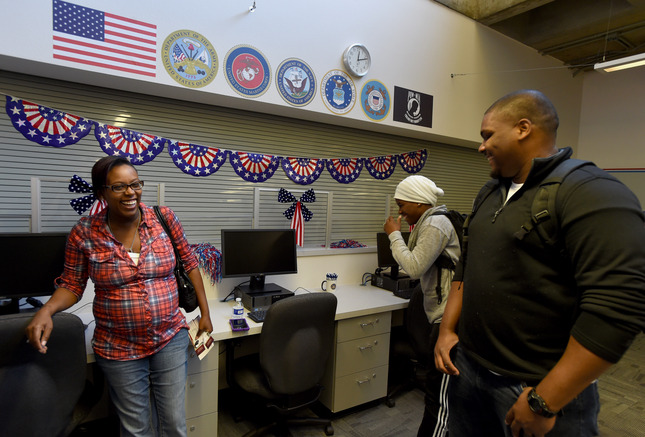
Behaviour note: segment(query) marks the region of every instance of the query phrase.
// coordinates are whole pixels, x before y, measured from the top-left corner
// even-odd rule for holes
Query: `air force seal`
[[[192,88],[200,88],[210,84],[217,74],[219,66],[217,54],[210,42],[204,37],[196,32],[188,30],[178,30],[169,35],[165,40],[162,47],[162,61],[167,72],[175,81],[184,86]]]
[[[356,89],[353,81],[347,73],[341,70],[330,70],[323,78],[321,84],[321,94],[324,104],[330,111],[338,115],[343,115],[352,110],[356,100]]]
[[[271,82],[271,71],[270,66],[264,55],[259,51],[253,47],[245,45],[238,45],[231,49],[227,54],[224,61],[225,77],[230,86],[240,95],[246,97],[258,97],[266,92]]]
[[[293,106],[304,106],[310,103],[316,95],[316,81],[315,76],[309,65],[300,59],[290,58],[282,62],[278,68],[276,76],[276,87],[281,97],[289,104]]]

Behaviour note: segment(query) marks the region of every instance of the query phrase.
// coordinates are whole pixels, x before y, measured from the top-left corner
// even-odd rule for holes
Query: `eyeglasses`
[[[113,192],[117,193],[121,193],[125,192],[128,188],[130,188],[135,191],[141,191],[144,185],[144,181],[137,181],[130,184],[116,184],[108,186],[109,185],[105,185],[104,188],[110,188]]]

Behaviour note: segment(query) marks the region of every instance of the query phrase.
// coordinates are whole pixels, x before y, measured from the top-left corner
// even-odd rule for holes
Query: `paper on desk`
[[[200,317],[199,314],[196,318],[189,322],[189,335],[190,339],[199,358],[201,360],[206,356],[211,349],[215,343],[208,333],[202,332],[197,338],[197,334],[199,330],[199,325]]]

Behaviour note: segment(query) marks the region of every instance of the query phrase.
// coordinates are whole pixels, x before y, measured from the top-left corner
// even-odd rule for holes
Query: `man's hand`
[[[532,387],[526,387],[515,403],[508,412],[505,419],[506,424],[511,428],[513,437],[544,437],[546,433],[550,431],[555,426],[556,417],[548,418],[539,415],[533,412],[529,407],[527,396]]]
[[[435,345],[434,354],[435,365],[438,371],[450,375],[459,375],[459,371],[451,360],[450,355],[451,351],[459,341],[457,334],[453,332],[440,332],[440,333]]]

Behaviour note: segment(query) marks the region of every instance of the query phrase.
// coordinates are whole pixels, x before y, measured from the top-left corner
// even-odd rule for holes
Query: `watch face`
[[[355,76],[364,76],[369,70],[371,62],[371,58],[367,49],[363,46],[358,44],[354,44],[347,49],[344,55],[344,62],[347,69]]]

